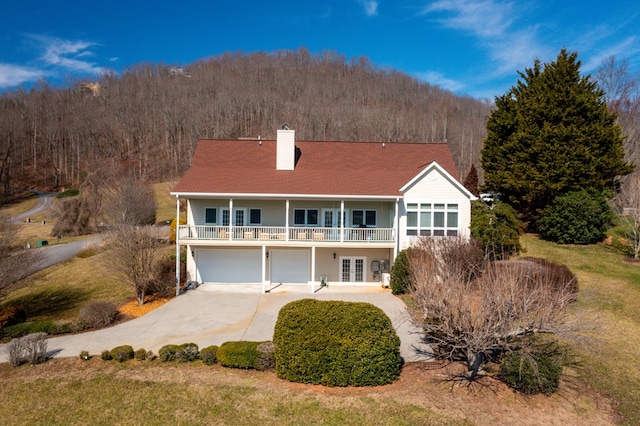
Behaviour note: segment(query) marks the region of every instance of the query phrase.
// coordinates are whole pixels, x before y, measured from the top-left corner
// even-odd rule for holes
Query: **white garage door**
[[[199,281],[205,283],[209,282],[220,283],[262,283],[262,266],[261,262],[262,258],[262,250],[216,249],[199,249],[196,254],[196,263],[198,271]]]
[[[271,266],[271,284],[308,284],[309,278],[309,252],[305,250],[271,250],[270,254]]]

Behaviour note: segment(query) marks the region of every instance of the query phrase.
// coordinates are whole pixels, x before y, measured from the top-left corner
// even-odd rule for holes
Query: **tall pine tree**
[[[563,49],[555,61],[542,65],[537,59],[532,68],[519,73],[521,79],[505,94],[496,98],[496,108],[489,117],[487,124],[487,135],[481,155],[485,181],[484,190],[501,193],[501,198],[511,204],[534,229],[541,210],[557,196],[582,189],[593,188],[600,190],[613,187],[615,178],[629,173],[634,168],[623,161],[623,141],[620,128],[615,122],[616,116],[607,110],[603,91],[588,76],[584,77],[580,75],[581,62],[577,60],[577,53]]]

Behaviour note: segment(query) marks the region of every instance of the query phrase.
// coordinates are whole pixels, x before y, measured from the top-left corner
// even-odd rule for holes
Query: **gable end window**
[[[205,223],[208,224],[217,224],[217,208],[205,208]]]
[[[458,236],[458,204],[432,203],[409,203],[407,206],[407,236]]]

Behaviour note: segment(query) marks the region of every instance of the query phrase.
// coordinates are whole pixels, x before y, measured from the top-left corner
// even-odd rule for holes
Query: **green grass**
[[[0,306],[13,305],[19,305],[25,307],[29,320],[76,321],[80,309],[91,301],[106,301],[121,305],[131,298],[133,293],[131,288],[105,266],[105,261],[109,254],[104,251],[89,257],[76,257],[66,262],[50,267],[27,278],[21,283],[21,287],[11,293],[5,298]]]
[[[580,290],[577,303],[571,308],[576,317],[586,313],[597,317],[595,331],[589,333],[591,339],[586,346],[574,344],[575,349],[582,359],[582,366],[579,370],[580,377],[595,389],[609,395],[617,401],[619,412],[624,416],[624,424],[635,425],[640,423],[640,371],[637,367],[640,350],[640,264],[632,264],[625,261],[625,257],[616,249],[605,244],[585,246],[564,246],[542,241],[532,236],[528,235],[523,237],[523,244],[527,250],[526,255],[540,257],[566,264],[578,277]]]
[[[193,425],[295,425],[302,424],[325,425],[370,425],[374,424],[397,425],[449,425],[470,423],[451,420],[428,409],[396,400],[373,396],[340,397],[310,393],[303,394],[284,388],[273,389],[263,384],[261,378],[268,374],[252,375],[253,378],[228,381],[232,374],[217,366],[209,367],[198,363],[180,366],[179,371],[164,367],[171,374],[183,376],[183,380],[170,381],[158,380],[158,361],[117,364],[96,358],[89,361],[67,360],[56,367],[72,372],[68,374],[45,374],[52,370],[57,360],[31,368],[12,368],[5,364],[0,367],[0,379],[4,385],[0,388],[0,416],[4,424],[46,424],[55,425],[84,424],[146,424],[157,425],[170,424]]]
[[[170,221],[174,219],[176,215],[176,202],[175,197],[170,196],[170,192],[177,182],[164,182],[153,185],[153,187],[157,205],[156,216],[156,222],[166,221]]]

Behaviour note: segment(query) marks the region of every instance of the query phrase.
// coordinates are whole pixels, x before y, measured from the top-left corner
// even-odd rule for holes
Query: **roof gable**
[[[400,143],[295,141],[299,156],[294,170],[276,170],[276,140],[200,140],[190,168],[175,187],[173,193],[179,194],[192,193],[202,194],[329,195],[367,196],[400,196],[402,188],[434,162],[452,178],[457,181],[457,172],[447,144],[441,143]]]

